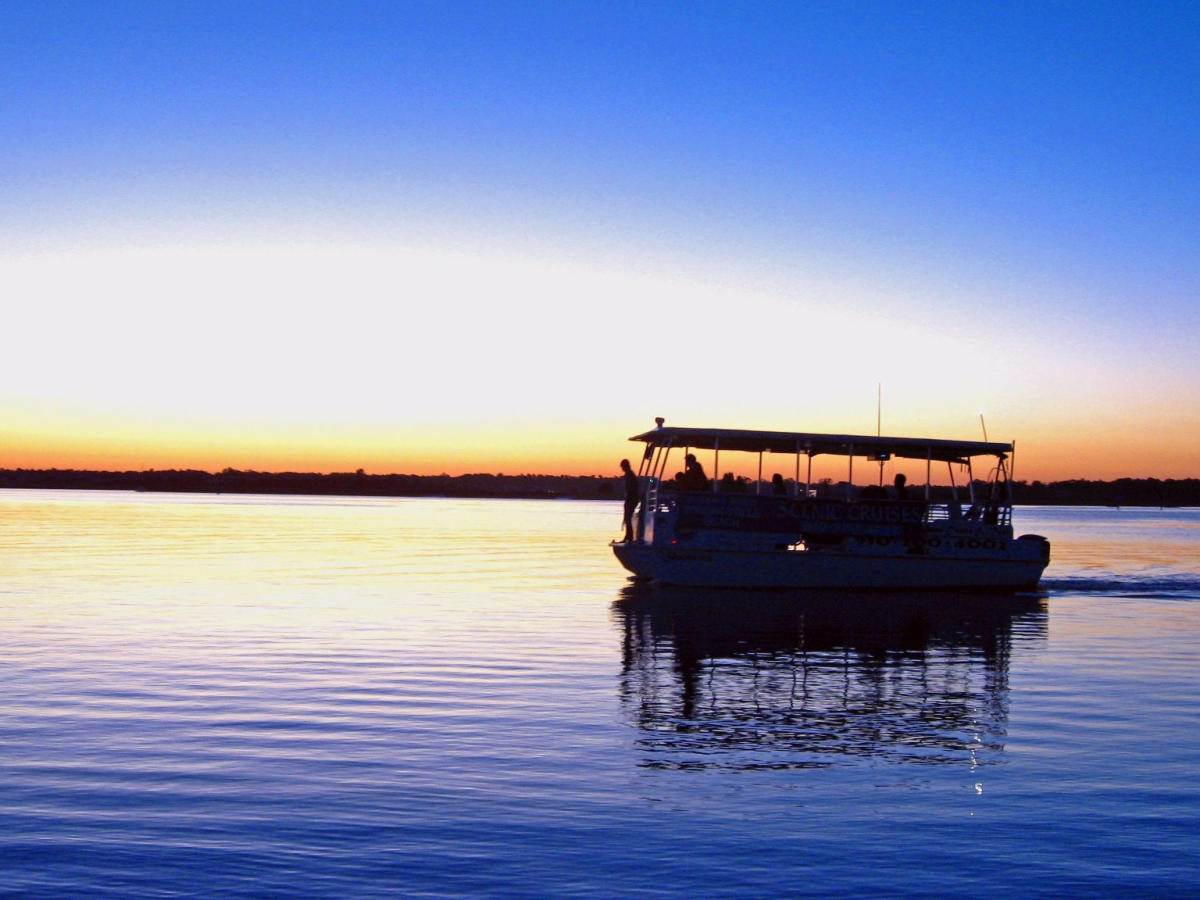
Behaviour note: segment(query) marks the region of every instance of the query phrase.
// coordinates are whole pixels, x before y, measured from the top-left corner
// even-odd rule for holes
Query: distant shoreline
[[[148,492],[315,495],[395,497],[431,497],[535,499],[618,499],[622,493],[621,477],[481,474],[423,476],[419,475],[348,473],[272,473],[227,469],[216,474],[197,470],[98,471],[67,469],[0,469],[0,488],[84,490],[124,490]],[[1067,480],[1050,483],[1014,481],[1014,502],[1025,505],[1064,505],[1174,507],[1200,506],[1200,479],[1123,478],[1112,481]],[[934,499],[949,498],[949,487],[933,486]]]

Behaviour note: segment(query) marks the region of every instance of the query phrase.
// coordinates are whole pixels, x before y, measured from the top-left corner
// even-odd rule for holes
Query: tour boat
[[[616,557],[635,577],[680,586],[798,588],[974,588],[1016,590],[1035,588],[1050,558],[1049,542],[1039,534],[1014,537],[1012,522],[1012,443],[667,426],[658,418],[656,428],[629,439],[646,444],[638,470],[640,496],[631,540],[612,542]],[[924,464],[925,483],[855,486],[855,459],[879,465],[880,483],[885,462],[904,459],[910,472]],[[846,457],[849,470],[845,482],[812,481],[813,458],[824,455]],[[757,455],[758,479],[720,477],[722,453]],[[794,477],[763,482],[764,455],[794,457]],[[677,467],[699,450],[712,465],[711,482],[702,472],[696,484],[690,471],[700,460],[689,460],[689,473],[666,477],[672,459]],[[948,465],[950,486],[938,487],[931,484],[934,463]],[[974,473],[981,461],[988,463],[979,481]],[[965,474],[965,484],[956,484],[955,467]]]

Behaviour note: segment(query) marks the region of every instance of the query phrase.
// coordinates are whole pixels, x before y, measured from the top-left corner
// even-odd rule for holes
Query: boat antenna
[[[979,414],[983,435],[984,441],[987,442],[988,440],[985,421],[983,412],[981,411]]]

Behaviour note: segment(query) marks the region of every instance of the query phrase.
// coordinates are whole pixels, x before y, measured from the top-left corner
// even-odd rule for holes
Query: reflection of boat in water
[[[664,427],[660,418],[657,429],[630,438],[647,444],[638,472],[642,493],[634,539],[612,544],[619,561],[634,575],[668,584],[735,587],[956,588],[1022,589],[1035,587],[1049,560],[1049,542],[1039,535],[1013,536],[1010,476],[1011,443],[719,429]],[[856,457],[878,462],[899,459],[924,468],[924,489],[899,483],[891,492],[880,485],[855,487],[852,476]],[[683,473],[676,479],[665,480],[669,459],[676,448],[694,465],[691,450],[713,450],[713,481]],[[850,476],[844,484],[815,490],[811,482],[812,458],[822,454],[846,457]],[[759,476],[753,483],[718,478],[721,452],[757,454]],[[765,493],[761,463],[765,453],[793,455],[796,473],[789,486],[780,475]],[[930,478],[933,463],[947,463],[952,493],[947,502],[933,502]],[[954,480],[954,465],[966,468],[968,505],[964,510]],[[977,485],[971,463],[982,458],[990,461],[985,481]],[[807,459],[806,478],[801,479],[801,459]]]
[[[880,597],[863,593],[716,591],[635,583],[625,588],[614,606],[623,627],[622,697],[639,731],[647,766],[745,768],[826,766],[860,757],[924,763],[981,762],[980,753],[1002,751],[1007,726],[1009,657],[1014,644],[1041,641],[1047,628],[1044,595],[931,592],[889,594],[886,615],[880,615]]]

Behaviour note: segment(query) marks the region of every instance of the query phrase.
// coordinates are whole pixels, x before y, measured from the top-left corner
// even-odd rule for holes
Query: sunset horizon
[[[94,440],[56,438],[42,450],[32,441],[0,457],[0,469],[69,469],[95,471],[160,471],[173,469],[218,472],[228,469],[263,472],[347,473],[360,470],[369,475],[407,474],[420,476],[485,474],[616,477],[620,458],[640,456],[641,444],[630,444],[626,438],[654,423],[630,423],[624,435],[579,429],[584,436],[575,446],[566,436],[543,452],[488,452],[503,432],[455,430],[442,445],[439,433],[426,434],[421,442],[398,440],[407,450],[390,449],[386,443],[365,444],[354,450],[329,445],[327,436],[296,437],[297,448],[288,449],[280,442],[258,444],[246,438],[198,447],[183,439],[184,447],[171,449],[171,440],[147,438],[144,445],[111,449]],[[1185,479],[1199,477],[1195,468],[1174,459],[1171,448],[1155,448],[1152,442],[1143,442],[1144,450],[1081,465],[1077,447],[1067,440],[1039,446],[1035,441],[1009,438],[993,431],[990,440],[1014,443],[1015,477],[1025,481],[1148,479]],[[955,432],[919,433],[893,429],[885,435],[981,441],[982,436],[965,428]],[[723,467],[751,477],[755,466],[750,455],[727,453],[721,456]],[[764,467],[791,477],[793,463],[784,455],[767,454]],[[823,477],[844,474],[845,462],[816,456],[815,463]],[[901,470],[923,481],[923,464],[888,462],[886,478]],[[869,429],[826,429],[826,433],[870,435]],[[934,484],[948,481],[942,465],[933,474]],[[866,468],[860,465],[855,480],[873,481]],[[512,438],[515,444],[532,433],[520,432]],[[795,430],[774,423],[769,430]],[[714,427],[731,427],[727,421]]]
[[[570,7],[402,7],[300,3],[281,8],[222,3],[174,7],[15,6],[0,12],[5,37],[0,267],[10,340],[0,363],[0,467],[174,468],[451,473],[483,471],[609,474],[653,416],[697,426],[873,434],[881,385],[883,433],[962,439],[979,437],[981,411],[994,438],[1016,441],[1018,478],[1194,477],[1200,470],[1200,284],[1195,60],[1184,9],[1148,14],[1088,7],[909,14],[893,8]]]

